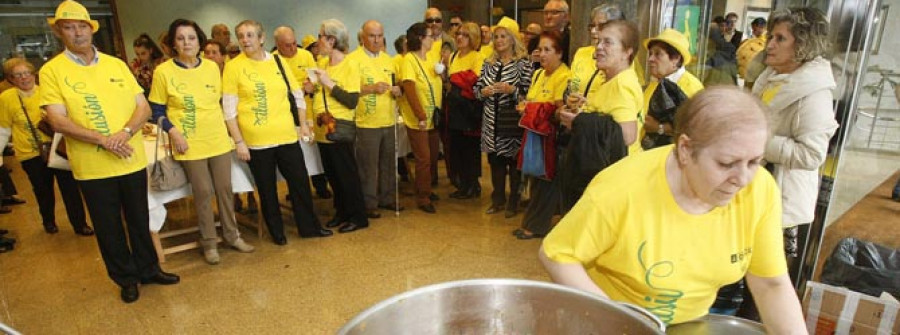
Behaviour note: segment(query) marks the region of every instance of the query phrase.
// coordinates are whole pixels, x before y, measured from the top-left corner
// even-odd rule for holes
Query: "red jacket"
[[[518,125],[526,129],[523,139],[522,148],[526,146],[528,139],[528,132],[532,132],[541,136],[543,140],[543,148],[545,171],[545,178],[552,179],[555,175],[556,163],[556,134],[557,128],[552,122],[552,118],[557,108],[555,104],[551,102],[546,102],[540,103],[528,102],[525,111]],[[523,162],[523,150],[520,150],[518,157],[517,167],[521,170]]]

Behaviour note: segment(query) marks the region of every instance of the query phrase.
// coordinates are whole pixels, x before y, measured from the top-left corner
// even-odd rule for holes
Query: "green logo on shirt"
[[[196,103],[193,95],[187,92],[187,84],[183,83],[176,83],[173,77],[170,84],[174,87],[176,92],[182,95],[182,101],[184,110],[183,115],[179,120],[182,126],[182,131],[186,139],[190,138],[196,131]]]
[[[84,104],[81,106],[82,110],[87,117],[93,129],[105,136],[109,136],[111,133],[109,125],[98,97],[94,94],[86,91],[87,89],[87,83],[81,82],[70,83],[67,76],[64,81],[65,83],[73,92],[82,96]],[[98,145],[97,147],[99,151],[102,147]]]
[[[660,261],[650,264],[645,260],[644,249],[647,242],[643,241],[638,250],[638,260],[644,272],[644,282],[651,291],[648,295],[644,297],[645,302],[644,307],[663,321],[668,324],[674,320],[678,300],[684,296],[684,292],[676,289],[660,287],[655,283],[661,278],[666,278],[671,276],[675,271],[675,266],[673,262],[668,260]]]
[[[258,77],[260,77],[258,73],[249,73],[244,69],[244,74],[247,78],[249,80],[254,83],[253,95],[254,99],[257,103],[256,107],[251,108],[254,116],[254,125],[259,126],[267,124],[268,120],[267,93],[266,84]]]

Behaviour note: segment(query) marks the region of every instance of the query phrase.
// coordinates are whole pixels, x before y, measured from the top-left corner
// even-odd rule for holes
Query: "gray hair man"
[[[179,276],[161,271],[149,229],[147,161],[140,129],[150,115],[150,107],[128,66],[117,58],[100,52],[94,47],[92,37],[99,27],[98,22],[91,19],[85,7],[75,1],[67,0],[59,5],[54,17],[47,19],[55,35],[60,38],[65,46],[65,51],[47,62],[40,71],[41,92],[40,103],[54,129],[65,136],[70,164],[74,175],[81,189],[94,226],[100,251],[108,273],[112,280],[121,287],[120,297],[127,304],[139,299],[138,283],[174,284],[179,282]]]
[[[347,56],[353,58],[359,66],[360,80],[360,100],[356,108],[357,142],[356,155],[368,218],[380,218],[377,208],[395,211],[403,210],[396,201],[396,160],[395,145],[396,141],[395,126],[397,117],[396,110],[396,99],[401,93],[397,81],[392,58],[383,52],[384,30],[382,24],[374,20],[369,20],[363,24],[358,36],[362,42],[360,47]]]

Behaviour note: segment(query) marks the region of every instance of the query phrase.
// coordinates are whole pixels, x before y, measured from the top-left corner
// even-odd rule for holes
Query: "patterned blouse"
[[[495,153],[500,156],[511,157],[516,157],[520,149],[522,138],[522,128],[518,127],[519,114],[515,109],[520,96],[524,99],[529,89],[531,76],[533,71],[531,62],[525,58],[504,64],[498,60],[492,63],[485,62],[481,74],[474,88],[476,98],[481,99],[484,104],[482,126],[481,151],[488,153]],[[498,82],[505,82],[518,88],[513,94],[497,94],[486,97],[481,96],[481,89]]]

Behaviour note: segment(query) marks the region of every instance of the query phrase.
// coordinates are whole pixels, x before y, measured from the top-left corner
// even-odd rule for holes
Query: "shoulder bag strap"
[[[434,96],[433,88],[427,75],[427,74],[415,54],[414,53],[413,57],[423,74],[425,80],[428,84],[430,92],[432,105],[434,105],[434,107],[439,107],[437,106],[436,105],[436,100]]]
[[[291,87],[287,78],[286,75],[285,71],[278,55],[273,55],[274,58],[279,69],[281,73],[281,75],[287,87],[289,96],[291,95]]]
[[[585,97],[587,97],[589,91],[592,84],[597,76],[599,72],[599,69],[597,69],[593,74],[589,80],[585,88],[584,92],[582,96]]]
[[[35,127],[31,120],[23,101],[22,97],[17,92],[17,96],[19,100],[20,105],[28,123],[29,128],[34,141],[34,145],[36,150],[40,151],[40,144],[41,142],[35,130]]]

